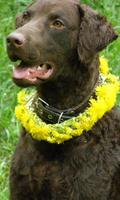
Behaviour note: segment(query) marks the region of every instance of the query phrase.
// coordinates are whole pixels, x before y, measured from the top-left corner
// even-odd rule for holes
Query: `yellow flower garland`
[[[18,103],[20,103],[16,106],[15,111],[16,116],[21,122],[23,126],[34,139],[39,140],[44,140],[51,143],[55,143],[59,144],[63,142],[73,138],[74,137],[80,136],[83,132],[83,131],[87,131],[91,129],[96,122],[103,117],[103,116],[107,111],[111,110],[114,105],[115,105],[116,101],[117,94],[120,88],[120,83],[117,77],[109,73],[108,64],[107,60],[103,57],[101,57],[100,60],[100,71],[104,81],[104,83],[96,88],[96,94],[97,98],[96,100],[92,98],[88,101],[90,106],[86,109],[84,113],[80,114],[76,117],[74,117],[59,124],[47,124],[40,119],[34,111],[32,104],[32,102],[35,96],[35,90],[31,90],[25,89],[19,92],[18,97]]]

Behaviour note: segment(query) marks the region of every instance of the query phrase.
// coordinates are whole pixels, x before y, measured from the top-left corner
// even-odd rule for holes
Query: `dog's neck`
[[[79,112],[83,111],[83,110],[87,105],[89,99],[94,92],[95,87],[98,80],[99,74],[99,72],[98,67],[99,63],[97,58],[94,58],[92,62],[88,64],[84,65],[80,65],[80,62],[79,64],[75,66],[71,66],[71,70],[69,67],[70,74],[63,75],[58,77],[57,80],[52,81],[48,83],[44,83],[39,89],[38,87],[38,93],[42,99],[48,103],[51,106],[61,110],[68,109],[73,107],[73,108],[77,106],[82,104],[82,106],[80,106]]]

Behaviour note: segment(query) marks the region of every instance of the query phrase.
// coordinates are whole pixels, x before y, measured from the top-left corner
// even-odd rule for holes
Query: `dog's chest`
[[[70,171],[68,166],[64,166],[61,161],[61,163],[57,161],[52,161],[44,160],[45,159],[42,160],[34,163],[33,166],[25,166],[17,173],[19,174],[18,177],[21,176],[22,178],[22,183],[21,181],[22,187],[26,188],[26,191],[36,200],[42,200],[61,199],[69,199],[69,193],[68,195],[69,188],[68,190],[70,183],[70,179],[72,178],[72,174],[70,174]],[[26,187],[27,185],[27,189]]]
[[[106,200],[111,186],[111,178],[114,174],[115,166],[111,166],[110,163],[116,163],[115,159],[114,159],[112,151],[107,154],[107,148],[105,149],[96,146],[96,148],[90,145],[85,145],[81,148],[77,147],[72,150],[68,153],[66,148],[61,154],[59,151],[57,152],[52,149],[39,151],[39,154],[37,151],[26,153],[22,152],[22,156],[24,153],[24,158],[19,159],[24,163],[17,163],[17,166],[22,166],[18,173],[23,176],[23,181],[22,186],[27,188],[28,192],[37,199],[62,200],[66,199],[67,200],[74,200],[74,196],[76,196],[76,192],[78,193],[75,200],[82,200],[83,198],[88,199]],[[53,155],[57,155],[54,157]]]

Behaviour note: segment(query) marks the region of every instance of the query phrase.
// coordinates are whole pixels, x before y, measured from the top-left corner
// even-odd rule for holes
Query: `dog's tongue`
[[[52,73],[52,68],[48,67],[50,66],[46,64],[44,64],[40,66],[30,67],[22,67],[21,65],[17,67],[13,70],[13,78],[17,79],[28,80],[46,79],[50,77]]]

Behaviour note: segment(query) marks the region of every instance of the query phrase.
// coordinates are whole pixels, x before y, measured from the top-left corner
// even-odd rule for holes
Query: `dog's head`
[[[84,64],[88,64],[100,50],[104,49],[108,44],[117,38],[117,36],[114,31],[110,24],[106,20],[106,19],[98,14],[92,9],[88,6],[81,4],[76,0],[39,0],[27,7],[27,10],[17,17],[16,22],[16,30],[10,34],[7,38],[7,47],[9,56],[12,61],[21,60],[20,64],[17,66],[13,72],[13,79],[18,85],[23,86],[37,85],[45,81],[57,78],[61,73],[69,73],[69,66],[75,65],[79,62]],[[75,73],[74,71],[71,73]]]

